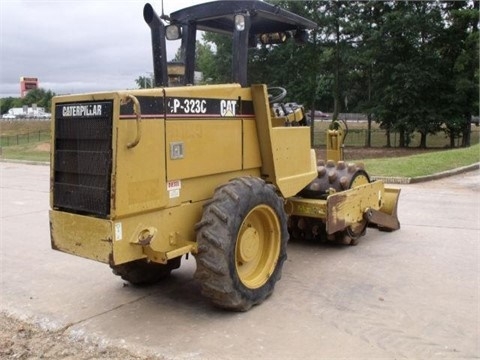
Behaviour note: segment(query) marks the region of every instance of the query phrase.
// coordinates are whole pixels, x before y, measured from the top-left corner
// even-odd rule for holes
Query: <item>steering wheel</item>
[[[286,89],[282,87],[270,87],[266,89],[268,90],[267,91],[270,105],[271,104],[280,102],[286,97],[287,93]]]

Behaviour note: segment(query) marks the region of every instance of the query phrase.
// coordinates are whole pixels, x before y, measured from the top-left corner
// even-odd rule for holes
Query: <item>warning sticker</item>
[[[123,234],[122,228],[122,224],[120,221],[119,223],[115,223],[115,240],[118,241],[122,240]]]
[[[179,197],[180,195],[180,190],[178,189],[174,189],[176,190],[170,190],[169,193],[169,197],[170,199]]]
[[[181,188],[181,180],[172,180],[167,182],[167,191],[178,190],[182,189]]]

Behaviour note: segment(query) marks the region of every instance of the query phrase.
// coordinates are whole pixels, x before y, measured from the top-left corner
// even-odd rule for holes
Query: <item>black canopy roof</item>
[[[274,5],[262,1],[254,0],[224,0],[204,3],[179,10],[170,14],[172,23],[187,24],[191,22],[196,23],[198,30],[226,33],[234,33],[234,14],[249,12],[251,21],[250,34],[255,34],[279,32],[301,29],[312,29],[317,27],[316,23]]]

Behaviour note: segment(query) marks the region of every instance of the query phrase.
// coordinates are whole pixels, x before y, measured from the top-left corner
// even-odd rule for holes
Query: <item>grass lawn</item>
[[[37,142],[35,143],[31,143],[20,145],[10,146],[1,148],[1,154],[0,158],[6,159],[44,162],[48,162],[50,159],[50,144],[43,142]]]
[[[415,177],[429,175],[448,170],[473,164],[480,162],[480,143],[467,148],[463,148],[431,152],[403,157],[391,158],[367,159],[362,160],[367,170],[370,175],[383,176]]]

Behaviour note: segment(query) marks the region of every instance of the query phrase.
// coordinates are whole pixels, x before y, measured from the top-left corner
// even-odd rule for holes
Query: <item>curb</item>
[[[471,171],[475,170],[480,169],[480,163],[476,163],[471,165],[470,165],[438,173],[430,175],[410,178],[411,177],[391,177],[375,176],[371,176],[371,180],[381,180],[386,183],[393,184],[411,184],[441,179],[447,177],[452,176]]]

